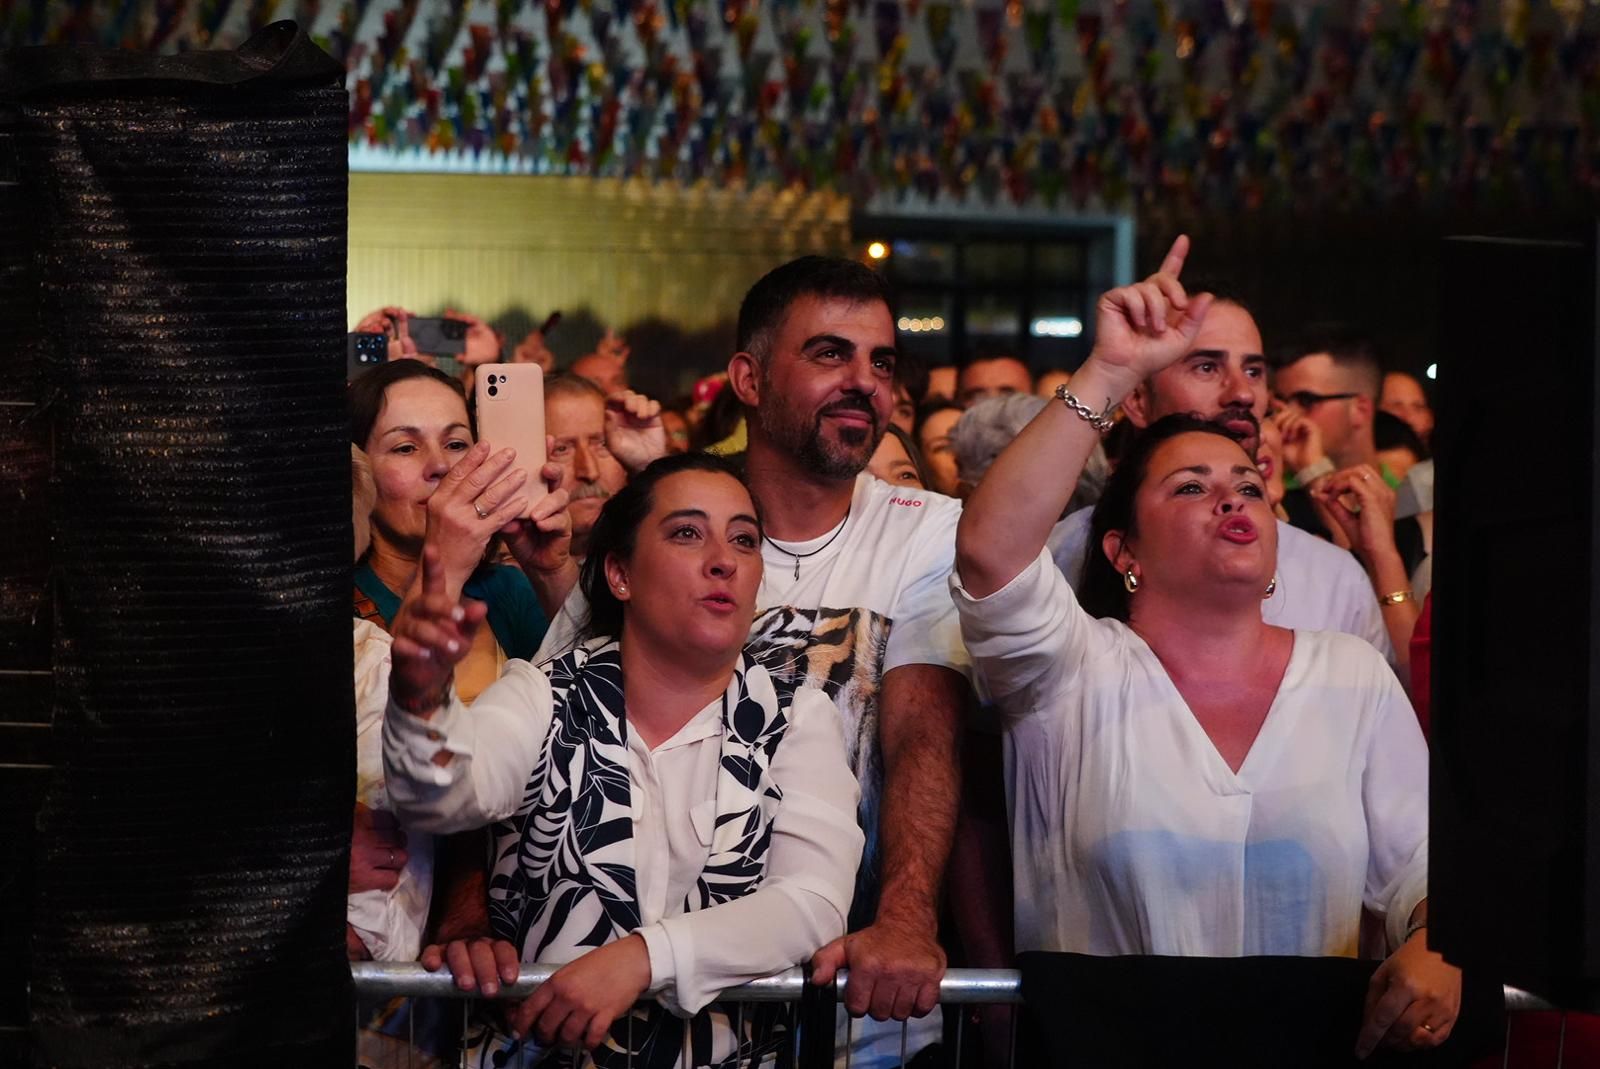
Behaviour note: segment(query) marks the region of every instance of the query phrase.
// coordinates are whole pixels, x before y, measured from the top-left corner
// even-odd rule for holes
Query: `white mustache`
[[[598,482],[579,482],[569,494],[569,503],[592,498],[605,499],[611,497],[611,492]]]

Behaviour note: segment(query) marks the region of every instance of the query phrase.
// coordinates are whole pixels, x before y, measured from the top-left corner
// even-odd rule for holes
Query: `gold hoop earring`
[[[1266,589],[1262,600],[1266,600],[1272,598],[1277,590],[1278,582],[1277,576],[1275,575]]]
[[[1130,594],[1134,594],[1140,589],[1140,579],[1131,566],[1130,566],[1123,575],[1123,584],[1126,590]]]

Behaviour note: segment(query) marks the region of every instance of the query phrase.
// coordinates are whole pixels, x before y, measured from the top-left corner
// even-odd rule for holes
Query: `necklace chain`
[[[803,553],[797,553],[780,545],[768,536],[763,535],[764,539],[776,549],[794,558],[794,580],[798,581],[799,577],[801,560],[812,557],[828,548],[842,532],[848,521],[853,502],[847,508],[845,515],[840,524],[829,538],[820,546],[813,550]]]

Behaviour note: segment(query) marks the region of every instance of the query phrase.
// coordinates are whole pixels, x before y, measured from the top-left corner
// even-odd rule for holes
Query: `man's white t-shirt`
[[[1273,596],[1262,602],[1262,618],[1270,624],[1292,630],[1337,631],[1363,638],[1393,663],[1394,652],[1373,587],[1353,554],[1281,520],[1277,522],[1278,540],[1277,588]],[[1093,509],[1081,509],[1056,524],[1047,541],[1048,551],[1070,584],[1076,584],[1082,574]]]
[[[935,493],[895,487],[863,472],[857,478],[848,514],[839,527],[805,543],[763,541],[764,575],[750,641],[754,653],[775,679],[822,688],[838,709],[849,761],[861,788],[859,816],[866,840],[850,921],[851,931],[870,923],[875,913],[881,866],[880,808],[883,780],[878,734],[878,696],[883,675],[896,667],[921,663],[950,668],[970,677],[970,663],[947,581],[954,568],[955,535],[962,508],[956,500]],[[904,1038],[899,1024],[858,1021],[844,1056],[846,1032],[836,1034],[836,1063],[872,1068],[899,1065],[899,1050],[915,1053],[940,1037],[941,1017],[937,1009],[927,1017],[909,1022]]]
[[[955,533],[961,510],[959,502],[939,494],[896,487],[863,473],[857,477],[848,515],[839,527],[804,543],[763,541],[764,574],[750,640],[754,654],[775,678],[789,684],[815,686],[830,695],[839,711],[849,760],[861,786],[861,822],[868,838],[854,920],[858,924],[870,919],[879,864],[878,809],[882,787],[877,701],[882,675],[895,668],[916,663],[947,667],[968,675],[970,664],[947,583],[954,565]]]

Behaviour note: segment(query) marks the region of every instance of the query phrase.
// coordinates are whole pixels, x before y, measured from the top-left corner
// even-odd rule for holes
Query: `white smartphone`
[[[509,447],[515,450],[516,456],[513,466],[527,472],[528,480],[523,489],[531,501],[543,495],[543,487],[538,474],[546,462],[543,369],[534,363],[511,364],[493,363],[475,367],[475,393],[477,437],[497,451]]]

